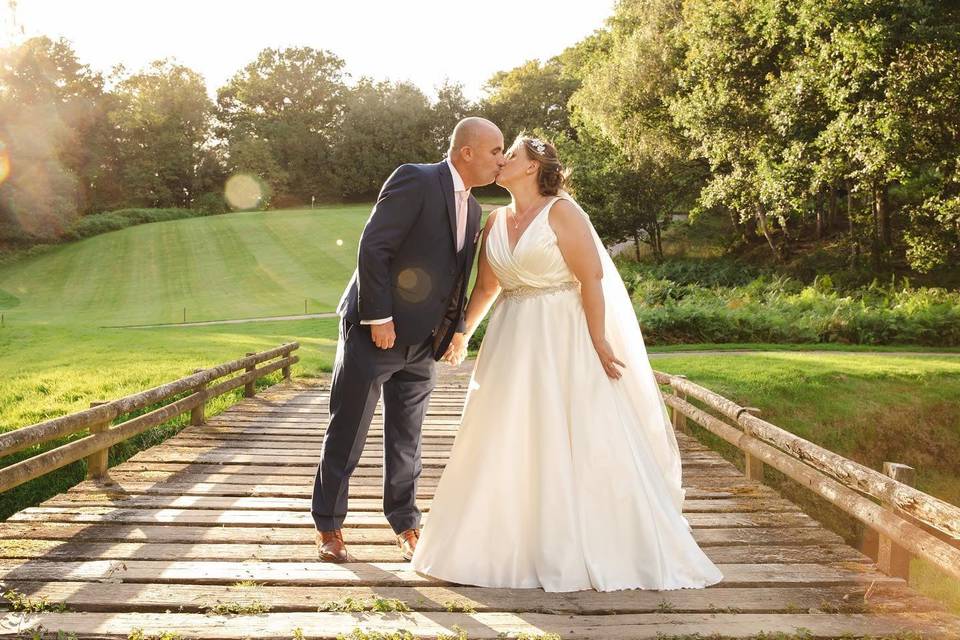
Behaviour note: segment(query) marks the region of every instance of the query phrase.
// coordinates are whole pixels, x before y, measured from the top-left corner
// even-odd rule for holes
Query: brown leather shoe
[[[400,548],[402,557],[406,560],[410,561],[415,551],[420,532],[419,529],[407,529],[397,535],[397,541]]]
[[[349,554],[346,549],[340,529],[325,531],[316,531],[316,542],[318,549],[318,556],[321,561],[339,563],[352,562],[353,558]]]

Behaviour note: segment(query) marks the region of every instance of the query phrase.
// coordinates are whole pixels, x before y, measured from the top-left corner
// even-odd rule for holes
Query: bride
[[[584,211],[563,191],[564,176],[554,146],[530,136],[521,136],[511,146],[497,182],[512,194],[512,203],[491,213],[484,228],[478,275],[466,312],[466,334],[459,334],[444,359],[457,364],[464,358],[468,339],[496,300],[477,360],[458,433],[412,559],[414,570],[454,583],[507,588],[542,588],[546,591],[701,588],[721,581],[722,574],[697,545],[682,511],[684,495],[678,446],[647,357],[636,317],[623,283]]]

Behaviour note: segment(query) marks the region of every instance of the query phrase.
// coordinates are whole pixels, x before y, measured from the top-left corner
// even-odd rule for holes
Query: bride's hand
[[[623,373],[616,367],[626,368],[626,365],[615,356],[610,345],[605,338],[593,344],[606,374],[613,379],[620,379]]]
[[[455,366],[459,366],[465,358],[467,353],[467,346],[468,342],[465,334],[461,333],[455,333],[447,350],[441,360]]]

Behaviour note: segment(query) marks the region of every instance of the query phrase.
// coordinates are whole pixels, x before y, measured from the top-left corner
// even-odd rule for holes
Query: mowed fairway
[[[239,213],[140,225],[68,244],[16,263],[0,267],[0,308],[9,323],[35,323],[91,326],[182,322],[185,307],[188,321],[213,320],[303,313],[305,299],[309,313],[332,311],[356,263],[357,242],[372,205],[364,204],[313,209]]]

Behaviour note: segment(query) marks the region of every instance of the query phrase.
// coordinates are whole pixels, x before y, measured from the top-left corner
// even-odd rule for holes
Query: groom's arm
[[[361,322],[365,324],[378,324],[392,320],[392,284],[390,280],[390,269],[397,251],[404,241],[420,214],[423,198],[423,175],[414,165],[400,165],[386,181],[361,235],[358,254],[358,305]]]

